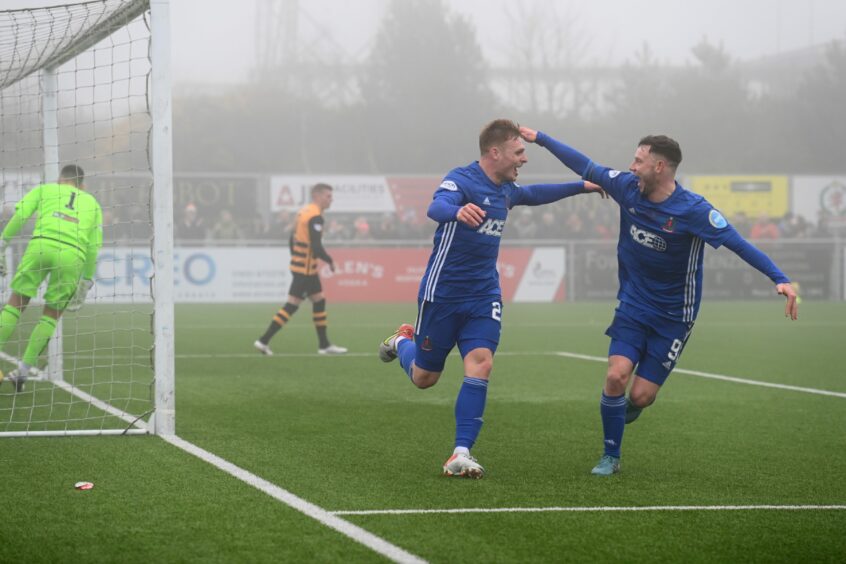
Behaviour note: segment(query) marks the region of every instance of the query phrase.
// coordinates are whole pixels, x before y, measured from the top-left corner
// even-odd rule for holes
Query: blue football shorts
[[[661,316],[621,302],[616,309],[614,318],[606,333],[611,338],[608,356],[619,355],[628,358],[636,366],[635,374],[660,386],[663,384],[675,366],[693,329],[693,323],[688,323],[669,320]]]
[[[443,370],[447,356],[457,343],[462,359],[471,351],[478,348],[486,348],[495,353],[500,339],[502,306],[501,298],[497,297],[453,303],[430,302],[418,299],[418,315],[415,326],[415,364],[425,370],[439,372]]]

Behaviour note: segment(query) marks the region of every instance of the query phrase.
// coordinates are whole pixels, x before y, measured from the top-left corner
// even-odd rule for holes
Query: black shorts
[[[322,292],[322,287],[320,279],[318,275],[305,275],[297,273],[292,273],[292,282],[289,290],[289,294],[302,299],[308,296]]]

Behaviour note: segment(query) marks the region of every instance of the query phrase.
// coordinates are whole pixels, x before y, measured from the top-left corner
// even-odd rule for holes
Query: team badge
[[[421,350],[429,352],[433,350],[433,348],[432,343],[429,337],[430,336],[426,336],[423,341],[421,345]]]
[[[728,224],[728,223],[721,213],[715,209],[712,209],[709,214],[708,218],[711,225],[716,228],[719,229],[725,228]]]
[[[663,231],[672,233],[674,230],[674,218],[672,217],[671,216],[661,228]]]

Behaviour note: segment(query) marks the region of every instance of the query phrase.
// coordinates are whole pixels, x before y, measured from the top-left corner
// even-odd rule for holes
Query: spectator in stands
[[[574,211],[568,215],[564,223],[565,230],[564,233],[564,237],[570,239],[576,239],[585,238],[585,226],[580,214]]]
[[[750,237],[751,224],[747,215],[743,211],[739,211],[735,213],[732,219],[732,224],[735,228],[742,236],[747,238]]]
[[[358,240],[372,240],[373,238],[369,222],[365,216],[359,216],[354,220],[353,227],[353,239]]]
[[[211,230],[211,238],[218,240],[235,240],[244,238],[244,234],[242,229],[235,221],[231,212],[227,209],[222,209],[220,213],[220,217],[218,221]]]
[[[397,239],[399,236],[396,223],[396,215],[392,213],[386,213],[382,215],[379,223],[378,223],[373,231],[373,235],[375,239],[384,240],[388,240]]]
[[[183,210],[182,217],[174,226],[175,238],[181,240],[192,240],[196,241],[205,239],[207,235],[207,227],[204,220],[199,214],[197,207],[193,202],[189,202]]]
[[[333,218],[328,221],[328,226],[325,233],[325,238],[331,240],[345,240],[351,238],[351,228],[340,218]]]
[[[761,213],[757,221],[752,226],[750,230],[750,239],[776,239],[780,238],[780,234],[779,229],[775,222],[765,213]]]
[[[830,225],[830,214],[825,208],[821,208],[818,213],[816,226],[811,231],[811,236],[814,238],[828,238],[832,236],[833,232]]]
[[[527,207],[519,210],[513,223],[509,226],[509,230],[513,230],[517,238],[522,239],[532,239],[537,236],[541,237],[545,237],[545,234],[538,234],[538,226],[533,217],[532,210]]]
[[[541,215],[537,238],[552,239],[559,239],[567,236],[566,228],[559,215],[555,213],[552,209],[544,209]]]
[[[117,210],[112,208],[105,208],[103,211],[103,237],[105,241],[123,241],[126,237],[125,229],[123,231],[123,225],[118,216]]]
[[[269,235],[270,226],[266,220],[257,212],[254,212],[247,225],[245,236],[249,239],[256,240],[267,239]]]
[[[286,210],[279,210],[273,217],[270,223],[267,235],[268,238],[279,241],[287,241],[290,237],[293,227],[293,222],[290,211]]]
[[[613,223],[607,215],[595,209],[591,209],[588,213],[587,219],[588,227],[586,231],[589,238],[606,240],[615,238],[615,233],[612,227]]]
[[[779,224],[779,229],[783,238],[808,238],[810,231],[810,226],[804,218],[803,216],[794,214],[791,212],[787,212],[783,217]]]

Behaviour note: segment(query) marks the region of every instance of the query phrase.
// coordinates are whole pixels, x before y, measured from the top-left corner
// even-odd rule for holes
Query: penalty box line
[[[175,435],[159,435],[168,443],[208,463],[309,517],[361,544],[392,561],[397,563],[422,564],[425,560],[381,538],[282,488],[216,455],[205,450],[198,446]]]
[[[711,379],[756,386],[827,396],[837,397],[846,399],[846,393],[832,391],[813,388],[795,386],[741,378],[686,369],[675,368],[673,372]],[[553,354],[557,356],[606,363],[608,361],[607,357],[600,357],[560,351]]]
[[[406,515],[439,514],[498,513],[522,513],[567,512],[581,513],[588,512],[634,512],[709,511],[755,511],[759,510],[774,511],[835,511],[846,510],[846,505],[714,505],[692,506],[682,505],[680,506],[623,506],[547,507],[479,508],[431,509],[395,509],[373,510],[341,510],[329,512],[335,515],[361,516],[376,515]]]

